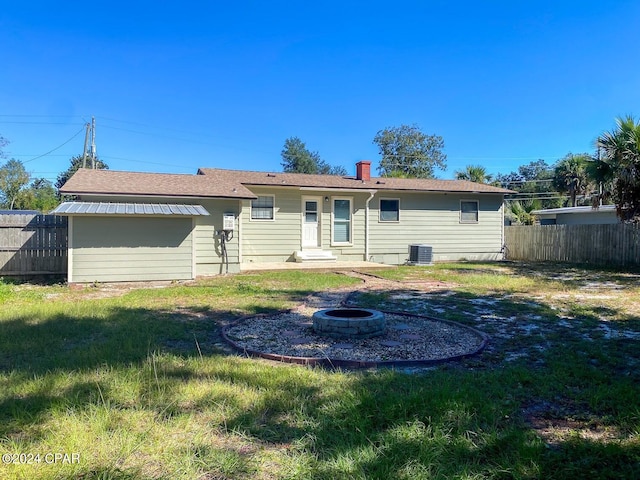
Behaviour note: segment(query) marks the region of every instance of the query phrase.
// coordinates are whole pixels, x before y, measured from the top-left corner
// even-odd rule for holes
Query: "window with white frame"
[[[381,198],[379,205],[379,221],[384,222],[399,222],[399,207],[400,199],[395,199]]]
[[[337,244],[348,245],[352,243],[352,202],[351,198],[333,198],[332,233],[332,243]]]
[[[476,200],[464,200],[460,202],[460,223],[478,223],[479,202]]]
[[[251,220],[274,220],[274,195],[267,195],[265,196],[260,196],[256,199],[251,200]]]

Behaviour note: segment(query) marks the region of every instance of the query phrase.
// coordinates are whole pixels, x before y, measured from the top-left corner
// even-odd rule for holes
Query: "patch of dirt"
[[[581,412],[574,407],[542,401],[528,406],[523,411],[525,421],[548,446],[555,447],[567,441],[574,439],[586,440],[594,442],[605,443],[621,442],[627,438],[617,427],[602,424],[597,417],[586,412]]]
[[[393,288],[400,288],[408,290],[412,290],[418,292],[432,292],[436,291],[449,290],[458,286],[453,283],[447,283],[434,280],[416,279],[412,279],[400,281],[387,279],[370,273],[355,271],[348,272],[341,272],[345,275],[362,280],[363,284],[361,289],[370,290],[379,290]]]
[[[623,440],[624,436],[620,434],[617,428],[594,424],[590,422],[559,418],[555,419],[532,417],[528,422],[532,429],[550,446],[556,446],[568,440],[577,438],[594,442],[605,443],[617,442]]]
[[[113,298],[122,296],[133,290],[157,288],[158,289],[181,285],[195,284],[195,281],[190,280],[188,281],[164,281],[142,282],[131,282],[97,283],[83,284],[76,283],[68,285],[71,290],[82,291],[82,299],[90,299]]]

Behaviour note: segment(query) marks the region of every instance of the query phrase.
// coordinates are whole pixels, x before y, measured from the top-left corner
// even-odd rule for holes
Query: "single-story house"
[[[144,173],[85,169],[78,170],[60,190],[63,195],[73,195],[74,200],[62,204],[52,213],[69,216],[68,282],[174,280],[239,271],[256,263],[306,261],[368,261],[390,264],[405,264],[409,257],[409,244],[430,245],[434,261],[466,259],[492,260],[501,259],[504,233],[503,197],[509,190],[488,185],[456,180],[387,178],[370,177],[370,161],[360,161],[356,166],[356,176],[311,175],[202,168],[194,175]]]
[[[603,205],[595,208],[590,206],[567,207],[537,210],[530,212],[536,216],[541,225],[574,225],[597,224],[611,224],[620,223],[620,219],[617,215],[615,205]]]

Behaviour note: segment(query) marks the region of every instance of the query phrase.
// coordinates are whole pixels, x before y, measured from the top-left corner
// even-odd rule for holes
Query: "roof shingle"
[[[290,186],[314,188],[344,189],[381,190],[395,190],[445,192],[489,193],[506,194],[514,192],[506,189],[489,185],[460,180],[422,179],[407,178],[373,177],[367,182],[359,180],[355,177],[330,175],[244,171],[209,168],[200,168],[198,173],[217,178],[222,183],[229,183],[237,180],[246,186]]]
[[[249,199],[257,197],[238,181],[223,183],[211,176],[186,174],[171,174],[128,172],[108,170],[79,169],[60,189],[60,193],[77,195],[86,194],[131,195],[187,197],[204,197]]]
[[[255,186],[283,186],[320,189],[407,191],[506,194],[514,193],[506,189],[489,185],[460,180],[420,179],[373,177],[368,181],[359,180],[355,177],[347,176],[260,172],[209,168],[200,168],[197,175],[147,173],[104,170],[80,169],[60,188],[61,193],[75,195],[97,195],[197,197],[253,199],[257,196],[246,187]]]

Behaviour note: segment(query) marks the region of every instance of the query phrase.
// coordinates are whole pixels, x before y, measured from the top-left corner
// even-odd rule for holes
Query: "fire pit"
[[[369,338],[377,336],[384,335],[386,330],[386,321],[383,313],[377,310],[363,309],[333,308],[335,309],[326,309],[315,312],[312,317],[313,321],[313,328],[316,333],[334,338],[351,338],[356,339]]]

